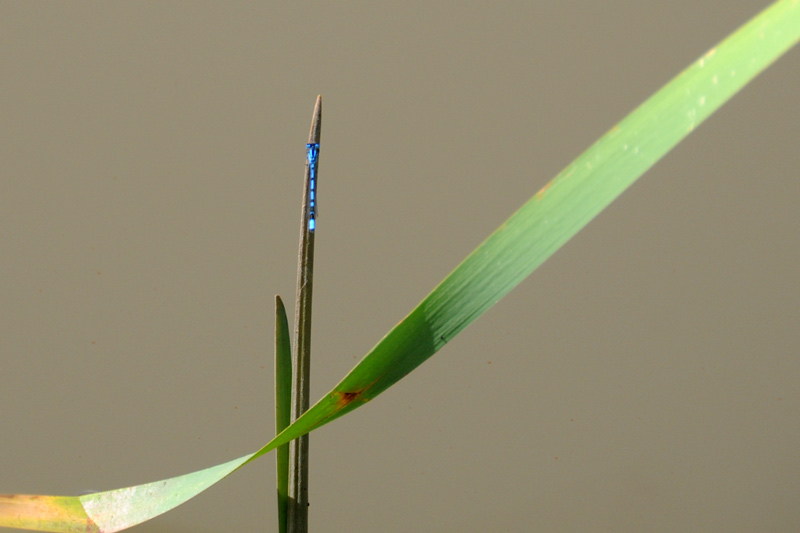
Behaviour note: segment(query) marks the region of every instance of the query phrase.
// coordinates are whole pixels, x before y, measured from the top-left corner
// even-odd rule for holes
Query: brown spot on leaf
[[[546,193],[547,191],[551,186],[553,182],[552,179],[551,181],[544,185],[534,196],[535,199],[538,200],[542,198]]]
[[[356,391],[340,392],[334,393],[336,397],[340,409],[345,407],[355,400],[366,401],[365,399],[361,398],[362,393],[363,395],[364,389]]]

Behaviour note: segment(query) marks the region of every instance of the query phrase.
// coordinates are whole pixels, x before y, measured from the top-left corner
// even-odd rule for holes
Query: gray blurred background
[[[2,2],[0,22],[0,244],[2,267],[0,492],[67,494],[139,484],[216,465],[260,448],[273,435],[272,367],[273,297],[280,293],[292,314],[304,152],[315,96],[324,95],[311,380],[314,400],[323,395],[481,241],[571,160],[664,83],[765,6],[764,1],[676,0],[655,2],[351,3],[181,2]],[[797,245],[800,216],[797,79],[800,55],[795,49],[738,95],[513,292],[409,377],[367,406],[311,434],[311,530],[315,531],[800,531],[800,381]],[[268,455],[181,507],[134,530],[144,533],[275,531],[274,455]]]

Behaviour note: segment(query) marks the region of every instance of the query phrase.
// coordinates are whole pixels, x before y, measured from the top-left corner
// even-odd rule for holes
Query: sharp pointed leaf
[[[289,327],[284,305],[279,295],[276,299],[275,346],[275,392],[276,414],[276,435],[280,433],[290,424],[292,371],[291,346]],[[286,443],[276,449],[277,492],[279,523],[279,532],[284,533],[287,529],[288,495],[289,467],[289,447]]]

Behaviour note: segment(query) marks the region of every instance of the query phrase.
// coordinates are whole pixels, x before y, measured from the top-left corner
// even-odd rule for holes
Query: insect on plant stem
[[[295,332],[292,389],[291,422],[295,421],[309,408],[310,392],[310,342],[313,281],[314,250],[317,210],[318,167],[321,130],[321,113],[322,109],[321,96],[317,96],[306,151],[306,158],[298,264],[297,292],[295,310]],[[305,533],[308,529],[308,460],[309,440],[307,434],[292,441],[289,448],[288,529],[289,533]]]

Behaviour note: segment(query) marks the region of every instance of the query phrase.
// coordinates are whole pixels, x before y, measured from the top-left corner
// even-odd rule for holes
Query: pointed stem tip
[[[322,98],[320,94],[316,100],[309,136],[308,144],[319,143],[321,134],[322,110]]]

